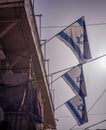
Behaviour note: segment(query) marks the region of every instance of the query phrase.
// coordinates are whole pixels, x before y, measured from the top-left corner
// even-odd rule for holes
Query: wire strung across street
[[[59,26],[45,26],[41,27],[42,29],[53,28],[62,28],[65,27],[64,28],[68,26],[65,26],[59,25],[61,26],[57,25]],[[95,23],[93,24],[88,24],[85,26],[93,26],[102,25],[106,25],[106,23]]]
[[[62,31],[64,30],[73,24],[74,23],[70,24],[69,26],[50,26],[40,27],[43,28],[58,28],[63,27],[61,28],[65,27],[64,28]],[[102,25],[106,25],[106,23],[96,23],[94,24],[88,24],[85,26],[95,26],[100,25],[98,26]],[[58,35],[58,33],[56,34],[44,42],[41,46],[46,44],[51,40]]]
[[[80,65],[82,64],[77,64],[77,65],[63,69],[56,72],[54,72],[46,76],[51,76],[52,74],[52,76],[58,73],[63,72],[67,70],[67,71],[72,69],[79,65]],[[83,64],[81,65],[86,64],[90,62],[92,62],[106,56],[106,54],[105,54],[103,55],[102,55],[96,58],[89,60],[87,62],[81,63]],[[49,84],[51,84],[58,80],[60,78],[61,78],[62,75],[60,76],[54,80]]]
[[[106,121],[106,120],[102,120],[104,121],[101,121],[92,125],[89,126],[82,130],[87,130],[87,129],[97,125],[102,123]]]

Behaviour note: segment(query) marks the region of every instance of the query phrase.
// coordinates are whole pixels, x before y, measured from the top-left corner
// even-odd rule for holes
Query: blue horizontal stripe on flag
[[[82,124],[84,123],[82,118],[81,118],[79,114],[75,108],[70,101],[67,101],[66,103],[70,108],[73,112],[81,125]]]
[[[69,77],[68,73],[65,73],[63,76],[65,77],[74,89],[75,89],[79,96],[83,99],[84,97],[84,95],[80,89],[70,76]]]
[[[62,31],[62,32],[59,33],[58,35],[59,35],[64,39],[70,44],[71,44],[71,45],[75,51],[76,53],[77,51],[77,55],[78,54],[80,59],[82,60],[83,56],[84,57],[81,53],[80,49],[79,48],[74,42],[71,37],[69,37],[66,33]]]

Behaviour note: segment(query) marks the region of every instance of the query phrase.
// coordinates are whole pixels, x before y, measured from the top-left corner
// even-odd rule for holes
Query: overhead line
[[[67,70],[72,69],[75,67],[79,65],[81,65],[81,64],[79,64],[76,65],[71,67],[69,67],[65,69],[60,70],[56,72],[50,74],[47,76],[52,75],[53,75]],[[86,63],[92,62],[106,56],[106,54],[102,55],[96,58],[90,60],[84,63],[82,63],[83,66],[83,64],[88,64]],[[60,76],[51,82],[50,84],[54,83],[54,82],[60,78],[61,78],[62,75]]]
[[[106,113],[95,113],[93,114],[87,114],[90,116],[95,116],[102,115],[106,115]],[[60,116],[58,117],[56,118],[64,118],[73,117],[71,116]]]
[[[95,102],[87,112],[89,112],[96,104],[100,99],[102,96],[103,98],[103,96],[106,91],[106,89],[105,89]],[[85,130],[93,126],[101,123],[105,121],[106,121],[105,119],[104,121],[97,123],[88,127],[82,130]],[[71,128],[70,130],[72,130],[77,124],[76,122]],[[59,108],[59,107],[58,106],[58,108]]]
[[[102,123],[106,121],[106,120],[102,120],[104,121],[101,121],[95,124],[89,126],[82,130],[88,130],[88,128],[95,126]]]
[[[54,26],[56,25],[52,26],[53,25],[49,26],[42,26],[41,28],[45,29],[48,28],[59,28],[68,27],[66,25],[62,25],[58,26],[60,25]],[[102,25],[106,25],[106,23],[96,23],[94,24],[88,24],[85,26],[93,26]]]
[[[45,41],[41,46],[46,44],[51,40],[57,36],[59,32],[57,33],[53,36],[47,40],[46,39],[46,43]],[[94,24],[86,24],[86,26],[93,26],[102,25],[106,25],[106,23],[96,23]],[[65,30],[67,28],[75,23],[77,21],[74,22],[68,26],[58,26],[56,27],[64,27],[63,30],[60,31],[60,32]],[[51,28],[55,27],[57,26],[46,26],[48,27],[45,27],[46,28],[48,28],[53,27]],[[44,27],[40,27],[43,28],[45,28]],[[84,17],[84,16],[83,15],[83,17]]]

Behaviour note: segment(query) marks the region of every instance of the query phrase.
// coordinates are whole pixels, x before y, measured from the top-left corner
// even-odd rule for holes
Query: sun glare
[[[106,57],[104,57],[100,59],[99,63],[102,68],[106,68]]]

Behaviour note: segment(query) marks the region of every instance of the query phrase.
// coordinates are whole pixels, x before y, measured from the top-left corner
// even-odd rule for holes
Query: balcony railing
[[[7,122],[8,122],[7,130],[36,130],[36,127],[34,123],[31,119],[29,115],[27,113],[17,112],[6,112],[5,115],[5,119],[3,119]]]

